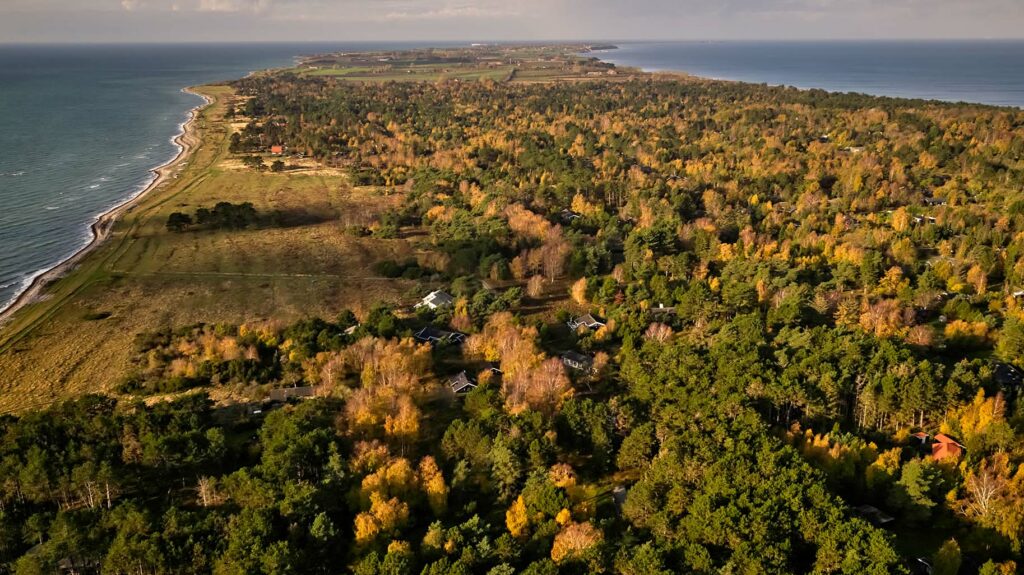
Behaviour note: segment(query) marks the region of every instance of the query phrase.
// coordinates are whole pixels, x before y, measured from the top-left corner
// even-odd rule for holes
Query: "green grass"
[[[484,68],[468,66],[415,65],[417,66],[397,67],[386,71],[376,72],[371,68],[349,68],[329,69],[323,68],[303,73],[312,76],[327,76],[354,82],[433,82],[457,79],[461,81],[479,81],[483,80],[502,81],[508,78],[514,68],[513,66],[504,66],[496,68]]]
[[[505,49],[489,47],[477,49],[443,50],[418,52],[411,56],[398,57],[388,52],[332,55],[317,58],[288,71],[303,75],[331,77],[339,80],[357,82],[411,82],[415,81],[434,82],[446,80],[472,81],[489,80],[494,81],[545,82],[561,80],[579,80],[594,79],[587,72],[605,70],[586,58],[575,55],[583,46],[554,46],[556,47],[516,48]],[[622,70],[627,76],[635,71]]]
[[[341,68],[323,68],[304,72],[305,75],[312,76],[345,76],[359,74],[364,74],[372,71],[372,68],[368,67],[343,67]]]

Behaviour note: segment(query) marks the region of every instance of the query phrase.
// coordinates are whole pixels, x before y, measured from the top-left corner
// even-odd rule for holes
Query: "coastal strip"
[[[124,201],[98,216],[90,226],[91,240],[84,246],[69,257],[36,276],[22,292],[5,308],[0,313],[0,326],[8,322],[16,312],[28,305],[39,300],[46,286],[66,275],[70,271],[109,237],[118,218],[136,206],[144,197],[164,183],[170,180],[177,170],[198,146],[200,142],[196,129],[195,123],[201,111],[213,102],[212,98],[185,87],[182,91],[203,98],[204,102],[195,106],[189,111],[187,120],[181,124],[179,133],[172,138],[172,142],[178,147],[178,152],[172,159],[164,164],[150,170],[153,180],[141,190]]]

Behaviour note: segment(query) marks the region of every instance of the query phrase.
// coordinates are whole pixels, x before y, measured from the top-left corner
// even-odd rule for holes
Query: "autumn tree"
[[[524,537],[529,526],[529,517],[523,497],[520,495],[506,512],[505,521],[506,519],[506,527],[513,537],[520,538]]]
[[[557,563],[576,560],[584,560],[603,542],[604,536],[602,532],[587,521],[586,523],[568,523],[555,537],[551,552],[551,559]]]
[[[444,514],[447,508],[448,495],[449,491],[442,474],[433,457],[427,456],[420,461],[419,468],[419,479],[427,496],[427,499],[431,509],[435,516],[440,516]]]

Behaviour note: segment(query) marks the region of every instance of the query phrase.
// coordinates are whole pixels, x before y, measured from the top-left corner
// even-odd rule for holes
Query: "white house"
[[[588,314],[568,320],[567,324],[573,331],[577,330],[580,326],[584,326],[588,329],[597,329],[605,326],[605,323],[600,321],[591,314]]]
[[[440,290],[437,290],[424,297],[420,303],[416,304],[416,308],[426,307],[433,310],[443,307],[454,305],[454,298],[450,295]]]

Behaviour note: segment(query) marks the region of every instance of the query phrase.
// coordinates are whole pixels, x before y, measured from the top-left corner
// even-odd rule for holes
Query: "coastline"
[[[37,301],[42,297],[44,289],[50,284],[64,276],[73,269],[109,237],[118,218],[133,208],[153,190],[170,180],[177,170],[190,156],[200,142],[196,129],[195,123],[201,111],[213,102],[211,98],[196,91],[187,86],[182,91],[203,98],[204,102],[197,105],[188,111],[187,120],[180,125],[178,133],[170,139],[178,148],[176,155],[165,163],[149,170],[153,177],[152,181],[135,194],[96,217],[89,229],[92,237],[88,243],[68,257],[33,278],[23,291],[5,308],[0,311],[0,326],[4,325],[21,309]]]

